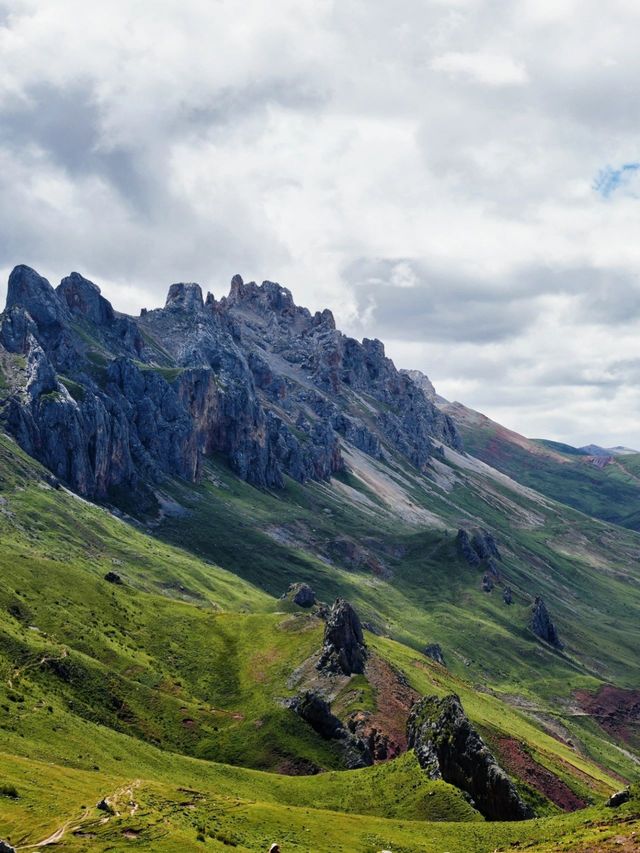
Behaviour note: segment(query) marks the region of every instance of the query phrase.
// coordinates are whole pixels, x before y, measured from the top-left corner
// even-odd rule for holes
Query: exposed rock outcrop
[[[471,534],[461,527],[458,531],[456,542],[458,552],[471,567],[479,567],[484,562],[494,575],[500,574],[495,562],[502,559],[494,537],[487,531],[483,529],[473,530]]]
[[[347,675],[355,673],[363,673],[367,656],[367,651],[359,618],[352,606],[345,599],[338,598],[332,607],[326,622],[321,656],[317,664],[317,669],[330,673],[341,673]]]
[[[536,596],[532,609],[530,626],[534,634],[551,645],[559,649],[563,648],[556,627],[551,618],[545,603],[541,596]]]
[[[7,842],[3,840],[0,840],[0,853],[16,853],[16,848],[12,846]]]
[[[87,319],[96,324],[109,323],[115,319],[115,314],[111,305],[101,294],[99,287],[76,272],[72,272],[69,276],[63,279],[58,287],[56,292],[71,313]]]
[[[627,787],[611,795],[605,805],[611,808],[616,808],[628,802],[631,798],[630,788]]]
[[[290,584],[288,591],[281,598],[288,599],[297,605],[305,608],[309,608],[316,604],[316,595],[313,589],[307,584],[303,582]]]
[[[329,703],[317,693],[313,691],[306,692],[289,700],[284,703],[306,722],[322,737],[327,740],[334,740],[338,742],[344,753],[345,764],[350,770],[372,765],[373,758],[366,742],[344,726],[340,719],[333,714]]]
[[[461,447],[453,422],[431,403],[410,376],[398,372],[378,340],[356,341],[337,332],[331,311],[312,313],[294,303],[290,291],[273,282],[245,283],[235,275],[229,296],[218,301],[194,282],[171,285],[164,308],[144,311],[136,319],[117,313],[95,284],[74,271],[56,288],[28,266],[17,266],[10,275],[6,310],[0,317],[0,347],[26,359],[27,370],[11,378],[0,419],[24,449],[48,467],[59,480],[90,498],[117,500],[119,494],[152,493],[153,485],[167,475],[194,480],[200,476],[203,456],[220,453],[239,477],[261,488],[281,488],[287,475],[299,481],[326,480],[344,469],[342,447],[345,443],[379,459],[396,452],[422,470],[432,457],[434,440]],[[366,424],[358,400],[366,401]]]
[[[442,666],[446,667],[446,663],[441,646],[437,643],[433,643],[426,646],[424,650],[424,654],[431,659]]]
[[[481,562],[481,559],[472,545],[471,539],[467,531],[461,528],[458,531],[456,539],[456,547],[459,554],[469,565],[475,568],[480,566]]]
[[[414,749],[420,765],[431,779],[441,779],[460,788],[470,796],[476,808],[489,820],[521,820],[533,817],[533,811],[520,797],[512,781],[496,761],[494,757],[467,718],[458,697],[452,694],[441,699],[435,696],[423,698],[412,710],[408,723],[408,746]]]

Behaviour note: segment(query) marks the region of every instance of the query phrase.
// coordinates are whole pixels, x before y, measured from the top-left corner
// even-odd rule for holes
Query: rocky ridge
[[[496,760],[467,718],[459,698],[452,694],[441,698],[436,696],[426,697],[419,701],[412,710],[407,727],[409,748],[413,748],[420,765],[432,780],[441,779],[460,788],[468,794],[476,808],[489,820],[521,820],[533,817],[533,811],[520,797],[512,781]]]
[[[118,313],[101,294],[98,286],[74,271],[56,288],[28,266],[17,266],[10,275],[6,308],[0,319],[0,361],[5,389],[0,392],[0,420],[23,448],[49,468],[58,479],[84,496],[117,501],[118,494],[144,493],[168,475],[198,480],[205,456],[222,453],[237,476],[261,488],[280,488],[286,475],[300,482],[327,479],[344,469],[343,448],[350,445],[377,459],[399,456],[419,470],[426,470],[440,443],[460,449],[462,444],[452,421],[427,398],[414,379],[396,369],[379,340],[357,341],[338,332],[330,310],[312,313],[294,303],[290,291],[273,282],[247,283],[235,275],[229,295],[217,300],[194,283],[172,284],[164,308],[142,311],[138,319]]]

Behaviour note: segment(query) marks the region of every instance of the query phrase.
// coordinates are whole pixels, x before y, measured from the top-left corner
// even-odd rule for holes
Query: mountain
[[[299,481],[324,480],[345,468],[339,438],[377,459],[395,451],[419,469],[427,465],[433,452],[433,437],[457,448],[459,440],[452,425],[409,378],[397,372],[379,341],[365,339],[361,344],[337,331],[330,311],[315,314],[294,305],[290,292],[271,282],[244,284],[239,275],[233,279],[230,294],[217,303],[210,293],[205,302],[198,284],[172,284],[164,308],[144,312],[136,319],[117,314],[95,285],[74,272],[54,290],[46,279],[27,267],[16,267],[9,278],[7,305],[0,332],[4,352],[2,368],[7,393],[1,417],[21,446],[82,495],[103,499],[120,490],[141,491],[167,474],[198,481],[203,457],[220,452],[242,479],[261,487],[282,487],[285,474]]]
[[[601,448],[595,445],[578,448],[559,442],[526,438],[458,402],[450,403],[441,399],[436,403],[444,413],[453,420],[468,452],[489,465],[541,493],[597,518],[635,530],[640,530],[640,512],[637,507],[640,496],[640,454],[628,448]]]
[[[10,276],[6,309],[0,320],[0,572],[0,685],[1,725],[0,838],[18,847],[57,837],[64,849],[265,850],[274,840],[290,850],[418,850],[573,849],[629,837],[640,824],[640,802],[635,786],[619,809],[604,805],[609,794],[638,778],[640,539],[636,531],[602,521],[526,482],[540,459],[558,489],[574,457],[508,432],[438,397],[426,377],[397,371],[378,340],[358,342],[339,333],[329,311],[313,314],[295,305],[289,291],[269,281],[259,286],[234,277],[229,295],[217,300],[194,284],[171,285],[165,306],[131,318],[115,311],[92,283],[74,272],[55,289],[34,271],[20,266]],[[410,714],[423,696],[423,707],[455,709],[456,737],[441,714],[437,745],[421,728],[419,759],[408,745]],[[491,779],[500,779],[517,816],[537,815],[537,820],[490,821]],[[621,460],[633,470],[633,455],[599,468],[579,462],[601,478]],[[483,789],[464,785],[469,772]]]

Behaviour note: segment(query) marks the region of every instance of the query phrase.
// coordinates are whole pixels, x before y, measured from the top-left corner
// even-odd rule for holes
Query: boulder
[[[446,667],[446,664],[440,644],[434,643],[426,646],[424,650],[424,654],[428,657],[442,666]]]
[[[458,696],[452,694],[441,698],[436,696],[426,697],[419,701],[412,710],[407,724],[408,746],[414,750],[421,767],[434,780],[441,779],[465,791],[471,798],[476,808],[489,820],[523,820],[534,816],[532,810],[520,797],[512,781],[498,763],[466,716]]]
[[[313,589],[307,584],[303,582],[293,583],[289,586],[288,591],[282,597],[282,599],[288,599],[297,605],[306,608],[312,607],[316,602],[316,595]]]
[[[100,800],[96,805],[97,809],[105,812],[112,815],[114,814],[114,808],[109,802],[106,797]]]
[[[16,853],[16,849],[8,843],[0,839],[0,853]]]
[[[483,576],[481,585],[482,591],[489,593],[493,590],[495,585],[494,577],[491,572],[486,572]]]
[[[104,580],[110,583],[117,585],[122,585],[123,581],[120,575],[113,571],[109,571],[104,575]]]
[[[363,673],[367,656],[367,650],[359,618],[352,606],[345,599],[338,598],[334,603],[329,614],[325,627],[323,645],[320,658],[317,664],[317,669],[325,672],[349,675],[356,673]]]
[[[563,648],[555,625],[551,619],[550,615],[543,599],[541,596],[536,596],[531,613],[530,627],[536,636],[553,646],[559,649]]]
[[[616,808],[630,801],[631,795],[629,788],[625,788],[611,795],[607,801],[605,805],[611,808]]]

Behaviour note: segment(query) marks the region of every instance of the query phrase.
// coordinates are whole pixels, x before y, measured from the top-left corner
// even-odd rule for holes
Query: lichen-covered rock
[[[556,627],[551,618],[545,603],[541,596],[536,596],[532,609],[530,626],[534,634],[551,645],[559,649],[563,648]]]
[[[413,748],[420,765],[431,779],[441,779],[465,791],[471,798],[476,808],[489,820],[521,820],[533,817],[533,811],[520,797],[511,779],[499,765],[466,716],[459,698],[453,694],[441,698],[434,696],[423,698],[413,708],[407,725],[408,745]]]
[[[347,675],[355,673],[363,673],[367,656],[367,651],[359,618],[352,606],[345,599],[338,598],[332,607],[326,622],[321,656],[317,664],[317,669],[331,673],[341,673]]]

